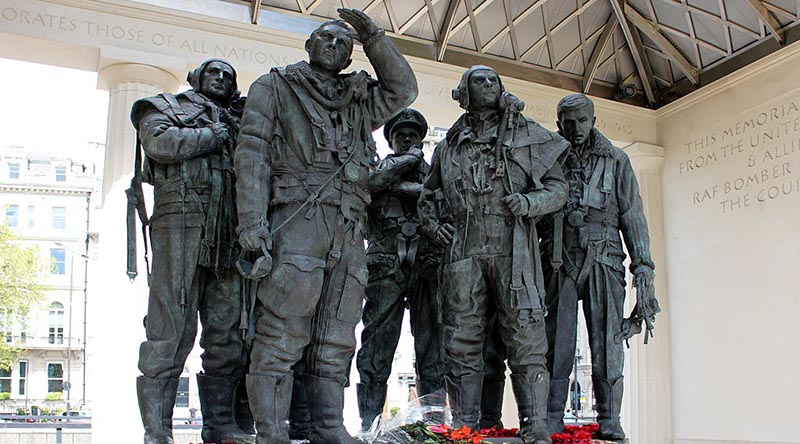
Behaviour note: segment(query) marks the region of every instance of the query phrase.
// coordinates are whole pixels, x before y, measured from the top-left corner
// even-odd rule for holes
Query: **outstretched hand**
[[[340,8],[337,10],[342,20],[346,21],[356,31],[359,42],[363,43],[375,33],[379,31],[379,28],[369,16],[360,10],[349,8]]]

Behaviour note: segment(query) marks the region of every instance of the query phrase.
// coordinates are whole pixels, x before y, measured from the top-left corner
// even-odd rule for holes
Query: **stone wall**
[[[800,308],[800,292],[796,283],[800,253],[800,239],[797,228],[800,217],[800,84],[796,81],[800,63],[800,46],[795,44],[658,112],[660,144],[666,147],[663,178],[668,284],[670,291],[673,381],[674,433],[675,443],[757,443],[800,442],[795,420],[800,414],[800,405],[795,401],[793,379],[800,370],[800,337],[795,328]]]

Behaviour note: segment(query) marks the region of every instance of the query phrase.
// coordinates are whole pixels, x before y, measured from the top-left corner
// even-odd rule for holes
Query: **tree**
[[[41,302],[44,298],[47,287],[43,284],[46,268],[37,248],[23,246],[16,235],[4,225],[0,224],[0,331],[4,336],[10,335],[15,323],[25,319],[32,307]],[[14,343],[8,343],[3,340],[0,344],[0,368],[10,370],[12,364],[20,357],[22,350]]]

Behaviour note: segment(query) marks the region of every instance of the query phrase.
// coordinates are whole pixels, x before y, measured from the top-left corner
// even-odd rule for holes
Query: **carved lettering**
[[[793,194],[800,194],[800,120],[800,98],[788,98],[779,103],[760,108],[693,137],[681,145],[685,157],[674,164],[679,180],[692,180],[700,174],[717,178],[715,182],[692,191],[687,197],[692,205],[716,207],[723,215],[730,215],[750,207],[764,210],[771,202]]]
[[[5,22],[33,28],[32,34],[38,36],[42,33],[36,30],[43,28],[62,33],[65,41],[70,41],[69,34],[97,39],[101,41],[123,42],[128,46],[139,46],[142,51],[165,50],[169,53],[196,54],[205,57],[213,56],[227,58],[233,63],[246,63],[267,69],[271,66],[287,65],[298,61],[300,57],[292,57],[258,50],[253,42],[242,41],[238,46],[219,42],[212,34],[206,39],[197,37],[197,33],[187,29],[185,32],[168,33],[149,30],[138,26],[134,22],[121,20],[117,17],[83,18],[79,16],[57,15],[34,11],[30,9],[7,6],[0,9],[0,27]]]

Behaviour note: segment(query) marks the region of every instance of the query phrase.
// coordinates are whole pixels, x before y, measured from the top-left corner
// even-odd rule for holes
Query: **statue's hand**
[[[422,160],[424,158],[424,154],[420,147],[417,145],[413,145],[406,153],[406,154],[411,155],[417,157],[418,160]]]
[[[442,246],[446,246],[450,244],[452,240],[455,229],[450,223],[445,223],[440,225],[435,234],[434,241],[437,245]]]
[[[252,228],[243,230],[239,235],[239,243],[244,250],[251,251],[260,251],[263,247],[270,251],[272,248],[272,242],[268,228],[262,227],[254,227]]]
[[[529,203],[526,197],[519,193],[513,193],[503,198],[502,200],[506,205],[511,213],[515,216],[522,217],[527,217],[529,210]]]
[[[652,286],[654,281],[655,275],[653,270],[649,267],[645,265],[638,265],[634,271],[634,285],[637,289],[641,289]]]
[[[356,9],[346,8],[339,8],[338,11],[341,18],[353,27],[353,28],[357,33],[359,42],[364,43],[374,34],[380,29],[369,16],[362,11]]]
[[[215,137],[219,142],[221,147],[226,143],[230,139],[230,135],[228,127],[225,123],[219,122],[215,122],[207,126],[213,133]]]

